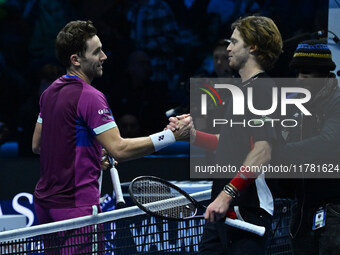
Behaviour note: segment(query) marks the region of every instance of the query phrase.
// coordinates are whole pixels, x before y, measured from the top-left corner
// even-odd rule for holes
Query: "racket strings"
[[[152,180],[147,180],[139,180],[133,184],[132,190],[135,198],[138,202],[148,210],[158,215],[177,219],[193,217],[196,213],[196,208],[188,198],[179,192],[175,189],[163,183]]]

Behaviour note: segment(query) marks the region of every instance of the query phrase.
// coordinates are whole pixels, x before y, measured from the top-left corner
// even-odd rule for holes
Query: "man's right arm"
[[[215,151],[217,148],[219,140],[219,134],[211,134],[199,131],[194,128],[194,125],[190,116],[190,114],[185,114],[178,116],[169,118],[169,124],[167,125],[167,129],[169,129],[173,131],[179,130],[185,130],[190,133],[190,143],[194,145],[205,149],[209,151]],[[180,121],[190,117],[191,122],[186,125],[183,125],[179,126]]]
[[[118,127],[112,128],[104,132],[97,135],[96,138],[101,145],[106,149],[109,154],[119,162],[139,158],[152,153],[160,148],[162,148],[170,144],[176,140],[186,140],[189,136],[188,130],[190,130],[191,118],[186,119],[179,122],[180,127],[186,126],[190,127],[186,129],[182,128],[180,130],[173,133],[169,130],[160,132],[147,137],[129,138],[122,138],[119,131]]]
[[[96,138],[100,144],[104,147],[109,154],[119,162],[137,158],[147,155],[154,152],[154,147],[152,141],[150,137],[128,138],[126,139],[121,137],[118,127],[114,127],[96,136]]]

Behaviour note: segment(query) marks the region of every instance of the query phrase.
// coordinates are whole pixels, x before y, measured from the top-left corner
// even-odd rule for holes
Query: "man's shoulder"
[[[58,78],[47,87],[41,94],[41,98],[48,96],[51,92],[52,93],[58,92],[59,88],[61,88],[65,82],[62,80],[62,76]]]
[[[268,95],[272,95],[273,88],[277,87],[274,80],[271,77],[264,73],[262,76],[262,74],[257,76],[253,78],[252,79],[246,87],[252,88],[254,97],[259,97],[261,98],[263,96],[269,99],[273,98],[272,97]]]
[[[258,90],[263,89],[265,89],[269,87],[275,87],[275,82],[267,73],[263,72],[262,72],[242,83],[241,82],[241,87],[245,88],[250,87],[254,88]]]
[[[267,73],[263,72],[264,73],[261,73],[255,77],[254,78],[253,83],[252,81],[252,86],[256,87],[264,87],[262,88],[269,87],[273,87],[275,86],[275,82]]]
[[[98,96],[102,97],[103,95],[104,94],[97,89],[91,85],[84,82],[83,85],[82,94],[88,97],[98,97]]]
[[[84,84],[87,84],[78,78],[68,78],[64,76],[61,76],[52,83],[45,91],[49,92],[50,91],[67,90],[76,90],[83,87]]]

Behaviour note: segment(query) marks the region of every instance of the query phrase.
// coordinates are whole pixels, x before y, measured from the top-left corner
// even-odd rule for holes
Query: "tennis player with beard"
[[[226,178],[213,180],[212,195],[213,202],[207,207],[205,218],[208,222],[205,228],[198,254],[211,255],[261,255],[266,254],[266,249],[267,233],[262,237],[242,230],[227,226],[223,222],[225,217],[237,218],[266,228],[266,233],[270,231],[274,204],[273,197],[263,174],[252,172],[250,168],[270,163],[279,145],[280,126],[273,127],[268,121],[264,121],[263,127],[233,126],[223,125],[218,135],[198,131],[191,127],[191,142],[196,145],[216,152],[216,163],[221,166],[230,165],[239,169],[238,173],[231,179]],[[242,91],[244,98],[248,98],[248,88],[253,88],[253,104],[255,109],[270,109],[272,105],[272,90],[275,86],[274,81],[267,75],[266,71],[273,67],[282,50],[282,39],[280,33],[275,24],[270,18],[258,16],[250,16],[236,21],[232,25],[233,32],[230,39],[230,43],[227,48],[230,67],[238,71],[241,81],[237,86]],[[257,119],[279,119],[277,111],[267,116],[257,116],[246,108],[243,116],[233,115],[233,98],[231,98],[226,109],[225,119],[231,119],[236,123],[248,122]],[[173,130],[178,129],[179,120],[184,120],[185,116],[171,117],[168,127]]]
[[[91,85],[92,79],[103,76],[103,64],[107,57],[103,51],[101,42],[91,21],[70,21],[58,34],[55,46],[57,57],[66,68],[67,74],[57,79],[50,87],[45,90],[40,99],[40,111],[33,136],[32,146],[33,152],[40,154],[41,170],[41,176],[35,188],[34,199],[36,213],[40,224],[68,219],[92,214],[92,206],[96,206],[99,212],[99,185],[98,180],[101,170],[102,148],[106,149],[107,153],[118,161],[130,160],[149,154],[188,136],[184,133],[167,130],[146,137],[123,139],[116,124],[104,95]],[[83,245],[80,251],[89,251],[92,240],[88,240],[89,245]],[[75,246],[71,253],[79,252]]]

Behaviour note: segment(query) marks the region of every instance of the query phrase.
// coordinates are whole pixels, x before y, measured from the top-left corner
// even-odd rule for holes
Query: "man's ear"
[[[258,49],[258,46],[256,45],[252,45],[254,46],[250,46],[250,52],[251,54],[255,54]]]
[[[80,66],[80,61],[79,61],[80,59],[78,55],[76,54],[72,54],[70,57],[71,64],[75,66]]]

